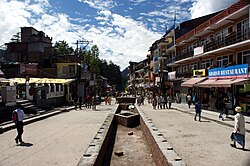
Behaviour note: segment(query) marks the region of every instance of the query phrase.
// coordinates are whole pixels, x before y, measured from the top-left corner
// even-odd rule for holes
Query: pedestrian
[[[153,109],[156,109],[157,104],[157,100],[156,96],[152,96],[152,103]]]
[[[82,101],[82,96],[79,96],[79,107],[81,111]]]
[[[164,110],[166,107],[166,97],[165,96],[161,96],[161,105]]]
[[[236,96],[237,95],[234,95],[233,100],[233,112],[234,116],[236,113],[235,109],[239,104],[239,102]]]
[[[19,141],[22,144],[23,143],[22,136],[24,130],[23,129],[24,124],[23,121],[25,116],[24,112],[21,108],[21,105],[20,104],[16,104],[16,108],[13,112],[12,115],[12,119],[15,124],[17,131],[17,135],[15,139],[16,144],[18,144]]]
[[[168,104],[168,108],[171,109],[172,97],[171,95],[168,95],[167,100]]]
[[[242,110],[241,107],[238,106],[235,108],[236,114],[234,117],[235,122],[233,131],[231,135],[231,140],[233,141],[233,145],[232,143],[231,146],[236,148],[236,142],[240,144],[241,145],[243,150],[244,150],[245,146],[245,119],[243,115],[241,113]]]
[[[158,95],[160,96],[157,96],[157,107],[158,109],[162,109],[162,101],[161,103],[162,99],[162,96]]]
[[[77,97],[75,97],[74,100],[75,110],[77,110]]]
[[[196,122],[196,117],[199,116],[199,120],[201,123],[201,105],[198,99],[196,103],[195,101],[195,115],[194,119]]]
[[[195,105],[196,101],[196,93],[195,93],[192,98],[193,105]]]
[[[228,117],[228,108],[227,107],[228,99],[229,98],[225,97],[223,99],[223,109],[226,116],[227,119]]]
[[[188,108],[190,108],[192,102],[191,97],[191,95],[189,93],[186,98],[188,104]]]
[[[92,110],[96,110],[96,96],[93,96],[92,99]]]
[[[224,110],[224,106],[225,108],[223,100],[220,98],[218,98],[218,100],[216,102],[217,109],[219,113],[219,119],[223,119],[221,120],[224,121],[224,116],[223,118]]]

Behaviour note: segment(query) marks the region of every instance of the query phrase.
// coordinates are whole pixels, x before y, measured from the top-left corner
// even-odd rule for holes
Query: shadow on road
[[[201,122],[210,122],[212,121],[206,120],[201,120]]]
[[[24,142],[23,143],[16,145],[19,146],[30,147],[34,145],[32,143]]]

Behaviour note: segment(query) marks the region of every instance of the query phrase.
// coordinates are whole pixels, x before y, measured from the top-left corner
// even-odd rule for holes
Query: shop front
[[[193,70],[193,78],[191,78],[182,83],[181,86],[184,87],[185,87],[185,89],[183,88],[182,89],[183,96],[186,97],[188,93],[189,94],[193,97],[192,100],[196,100],[201,98],[201,92],[199,87],[198,89],[195,85],[207,79],[206,75],[206,71],[205,69],[202,69],[198,70]],[[185,93],[184,94],[183,92],[187,92]]]
[[[247,105],[246,100],[246,91],[244,87],[248,84],[250,83],[248,68],[248,64],[239,64],[241,65],[236,65],[223,68],[217,68],[209,69],[208,72],[208,79],[202,82],[196,84],[195,86],[201,88],[202,99],[202,103],[208,105],[209,109],[214,110],[216,110],[216,105],[215,107],[216,100],[220,99],[227,98],[227,108],[232,111],[235,105],[235,104],[240,105],[240,103],[245,103],[245,106],[243,109],[244,112],[249,112],[249,110],[246,106]]]

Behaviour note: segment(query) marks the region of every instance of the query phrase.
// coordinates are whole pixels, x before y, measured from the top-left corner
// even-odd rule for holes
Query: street
[[[217,123],[212,121],[202,119],[202,122],[194,121],[194,116],[172,109],[153,110],[149,104],[140,106],[140,108],[146,115],[152,119],[152,121],[159,130],[165,137],[169,143],[173,146],[174,150],[182,157],[186,164],[192,166],[209,166],[213,165],[220,166],[237,166],[250,165],[250,145],[249,147],[250,137],[248,132],[246,135],[246,151],[242,151],[241,149],[235,149],[230,146],[230,135],[232,131],[232,128]],[[239,144],[238,147],[242,147]]]
[[[16,146],[14,139],[16,134],[16,130],[11,130],[0,135],[0,146],[1,150],[0,157],[0,166],[7,166],[21,165],[28,166],[38,165],[39,166],[48,165],[69,166],[76,165],[92,140],[109,113],[113,113],[116,107],[115,103],[110,106],[102,104],[97,106],[98,111],[93,111],[90,109],[83,108],[83,110],[65,112],[49,118],[26,125],[25,124],[23,139],[26,143],[22,146]],[[194,121],[192,114],[173,109],[160,109],[153,110],[151,104],[146,104],[137,107],[148,116],[167,140],[173,147],[175,152],[182,158],[187,165],[194,166],[208,166],[212,165],[221,166],[248,166],[250,161],[250,148],[249,144],[250,140],[249,132],[246,133],[246,151],[241,150],[239,144],[237,149],[230,147],[230,135],[232,131],[232,127],[226,125],[226,123],[233,123],[233,121],[225,121],[222,123],[217,123],[217,112],[214,120],[209,120],[206,118],[214,118],[207,113],[203,112],[202,122]],[[179,107],[181,110],[181,105],[173,103],[173,107]],[[245,125],[249,130],[249,123]]]
[[[21,146],[16,146],[14,139],[16,135],[16,130],[11,130],[0,135],[0,166],[13,166],[17,165],[30,166],[42,166],[49,165],[68,166],[77,165],[81,157],[108,114],[112,112],[112,108],[107,108],[110,106],[103,106],[102,111],[93,111],[89,109],[84,108],[84,111],[82,110],[66,112],[28,125],[24,125],[24,130],[23,139],[25,144]]]

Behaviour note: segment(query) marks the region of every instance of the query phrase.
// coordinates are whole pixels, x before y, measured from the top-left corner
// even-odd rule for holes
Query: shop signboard
[[[208,77],[211,78],[248,78],[248,64],[239,64],[241,65],[236,65],[223,68],[217,68],[209,69],[208,72]]]
[[[250,84],[245,84],[244,87],[245,92],[250,92]]]
[[[21,64],[20,67],[20,73],[23,74],[33,75],[37,75],[37,66],[36,65],[26,64]]]
[[[205,69],[202,69],[198,70],[193,70],[193,76],[199,77],[203,77],[207,75],[206,74]]]
[[[194,48],[194,56],[196,56],[204,53],[204,46],[200,46],[202,47],[198,47]]]
[[[176,71],[172,71],[174,72],[168,72],[168,80],[175,80],[176,78]]]

